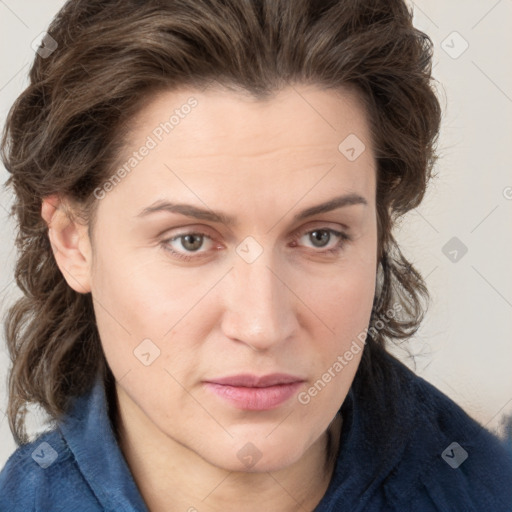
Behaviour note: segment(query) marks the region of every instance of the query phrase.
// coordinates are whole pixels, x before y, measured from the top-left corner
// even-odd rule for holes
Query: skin
[[[142,495],[151,510],[217,511],[234,509],[248,511],[281,511],[313,510],[326,491],[334,467],[324,470],[327,430],[330,424],[338,437],[341,424],[334,416],[346,397],[361,358],[362,350],[305,406],[295,396],[273,410],[242,411],[205,389],[203,380],[242,373],[265,374],[284,371],[305,379],[298,392],[307,391],[347,349],[369,322],[375,289],[377,258],[377,241],[375,165],[365,113],[354,92],[323,90],[312,86],[288,87],[268,101],[257,101],[239,93],[218,89],[163,92],[151,99],[134,120],[122,163],[143,144],[155,128],[193,95],[198,104],[129,174],[100,200],[90,240],[86,225],[66,216],[67,201],[54,196],[45,199],[42,209],[58,265],[70,286],[80,293],[92,293],[99,332],[109,366],[115,376],[119,413],[120,445]],[[234,226],[162,211],[138,219],[138,213],[158,200],[186,203],[236,217]],[[294,222],[294,214],[344,194],[359,194],[368,204],[352,204]],[[349,161],[337,147],[350,134],[356,134],[367,148],[355,161]],[[263,252],[250,264],[236,252],[248,235],[257,241]],[[145,338],[161,352],[147,367],[133,353]],[[251,468],[236,455],[244,446],[261,457]],[[307,233],[314,230],[333,229],[350,235],[350,242],[321,231],[317,238]],[[190,241],[170,237],[198,231],[208,236]],[[180,260],[164,247],[193,256],[191,261]],[[325,253],[342,242],[338,253]]]

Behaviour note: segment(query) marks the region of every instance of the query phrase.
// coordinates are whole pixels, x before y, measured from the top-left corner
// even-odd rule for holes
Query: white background
[[[512,0],[422,0],[414,3],[415,25],[427,33],[435,43],[434,76],[439,82],[438,89],[444,113],[436,177],[421,207],[408,215],[397,234],[404,251],[426,278],[432,297],[432,304],[420,331],[409,344],[411,352],[416,355],[416,372],[439,388],[489,429],[497,431],[503,416],[512,414],[512,265],[512,171],[511,167],[512,127],[512,77],[510,65],[512,61]],[[30,43],[43,31],[64,2],[60,0],[0,0],[0,123],[2,127],[9,108],[27,83],[27,74],[34,56]],[[10,192],[0,190],[0,255],[1,261],[0,294],[0,312],[3,316],[7,308],[19,294],[13,281],[14,250],[14,224],[7,214],[12,200]],[[5,415],[7,401],[6,386],[8,359],[3,337],[0,341],[0,468],[15,448]],[[456,236],[469,250],[454,263],[443,253],[443,246]],[[396,350],[404,362],[414,368],[412,361],[403,350]],[[5,182],[9,174],[0,165],[1,183]]]

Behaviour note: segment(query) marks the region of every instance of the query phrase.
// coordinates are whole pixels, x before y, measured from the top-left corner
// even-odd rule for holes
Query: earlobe
[[[48,227],[48,236],[57,265],[70,287],[78,293],[87,293],[91,292],[90,281],[91,253],[87,226],[77,221],[71,214],[71,210],[67,202],[55,194],[44,198],[42,203],[41,214]]]

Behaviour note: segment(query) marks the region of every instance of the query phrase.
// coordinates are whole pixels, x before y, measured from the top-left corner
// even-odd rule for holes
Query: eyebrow
[[[136,217],[142,218],[154,213],[163,211],[167,212],[180,214],[189,217],[201,220],[224,224],[229,227],[235,226],[237,222],[235,217],[229,215],[221,212],[215,212],[211,210],[199,208],[193,205],[187,204],[173,203],[166,200],[159,200],[142,210]],[[296,214],[293,219],[294,222],[299,221],[318,214],[329,212],[333,210],[348,206],[357,205],[368,205],[367,199],[358,194],[348,194],[335,197],[321,204],[307,208]]]

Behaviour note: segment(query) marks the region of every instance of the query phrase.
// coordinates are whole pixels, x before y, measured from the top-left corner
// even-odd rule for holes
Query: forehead
[[[375,166],[366,114],[357,95],[350,91],[322,90],[316,87],[292,86],[263,101],[246,94],[218,89],[202,91],[188,89],[162,92],[148,100],[137,116],[132,121],[125,151],[118,165],[129,169],[128,176],[109,193],[109,202],[125,209],[121,202],[128,203],[129,208],[139,210],[158,200],[185,200],[198,206],[219,208],[219,204],[260,212],[262,204],[271,208],[291,207],[301,196],[317,202],[328,200],[337,195],[353,193],[365,196],[370,203],[373,199]]]
[[[332,152],[350,133],[369,144],[369,125],[361,98],[355,90],[344,89],[334,90],[323,90],[316,86],[295,85],[284,88],[265,99],[257,99],[245,91],[235,92],[218,87],[203,91],[188,89],[161,92],[146,101],[145,105],[132,122],[132,140],[156,131],[157,136],[163,136],[170,143],[175,142],[173,151],[176,156],[193,156],[204,155],[231,145],[230,154],[234,156],[257,156],[292,147],[301,151],[313,146],[318,150],[325,149]],[[194,107],[189,107],[193,98]],[[172,126],[166,125],[172,119]]]

